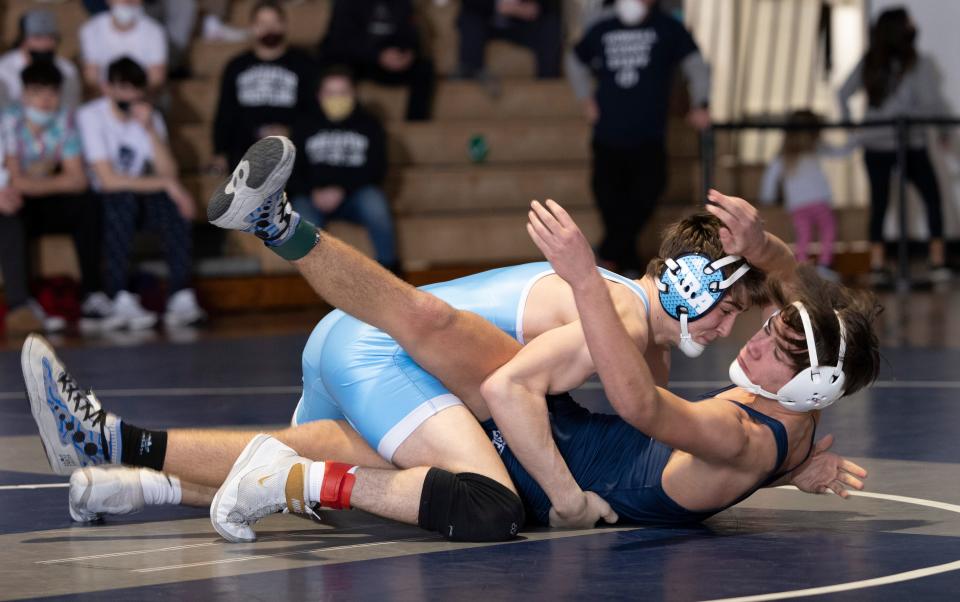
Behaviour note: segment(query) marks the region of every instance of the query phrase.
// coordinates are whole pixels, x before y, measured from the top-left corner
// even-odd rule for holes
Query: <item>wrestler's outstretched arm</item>
[[[749,264],[766,273],[771,280],[782,283],[788,290],[796,278],[798,264],[793,253],[784,241],[771,233],[764,230],[764,224],[757,209],[744,199],[725,195],[711,188],[708,195],[707,211],[721,220],[725,226],[719,232],[725,253],[742,256]]]
[[[751,440],[737,413],[730,411],[731,404],[691,403],[657,386],[644,357],[631,338],[618,315],[608,290],[595,265],[595,258],[588,242],[566,211],[550,200],[546,206],[533,202],[528,230],[535,243],[548,259],[558,275],[571,285],[589,350],[612,406],[623,419],[639,430],[671,447],[684,450],[701,459],[726,464],[743,455]]]
[[[849,497],[849,489],[862,490],[868,474],[866,469],[851,461],[829,450],[833,443],[833,435],[828,434],[817,442],[811,455],[804,463],[770,486],[777,486],[790,484],[807,493],[819,494],[832,492],[844,499]]]

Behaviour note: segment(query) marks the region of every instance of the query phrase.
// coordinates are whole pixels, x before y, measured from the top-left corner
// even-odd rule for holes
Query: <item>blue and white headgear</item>
[[[750,270],[750,266],[745,262],[729,277],[725,278],[721,268],[742,260],[740,256],[731,255],[715,260],[701,253],[685,253],[676,257],[664,259],[666,266],[657,283],[660,303],[666,313],[680,322],[681,334],[679,348],[687,357],[696,358],[704,351],[705,346],[694,341],[688,332],[688,323],[702,318],[718,305],[732,285]]]

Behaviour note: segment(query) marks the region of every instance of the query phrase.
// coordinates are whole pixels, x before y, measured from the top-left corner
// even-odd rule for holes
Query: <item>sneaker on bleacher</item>
[[[183,289],[173,294],[168,301],[164,317],[164,324],[168,327],[180,327],[194,325],[205,320],[207,316],[206,312],[200,307],[193,289]]]
[[[120,291],[116,296],[113,302],[113,312],[102,323],[102,329],[105,331],[121,329],[138,330],[145,330],[153,327],[157,323],[158,317],[156,313],[148,311],[142,307],[138,296],[126,291]]]
[[[246,41],[249,37],[249,32],[241,28],[237,28],[227,25],[218,17],[214,15],[206,15],[203,21],[202,30],[202,37],[205,41],[226,42],[241,42]]]

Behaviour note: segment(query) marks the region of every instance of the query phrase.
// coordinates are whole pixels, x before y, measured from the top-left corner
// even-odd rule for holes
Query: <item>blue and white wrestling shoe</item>
[[[42,336],[32,335],[25,340],[21,356],[21,363],[28,398],[50,466],[56,474],[67,475],[79,468],[110,463],[120,456],[119,418],[105,411],[92,391],[82,391],[47,341]]]
[[[208,219],[213,225],[222,228],[239,230],[252,233],[269,245],[274,241],[282,240],[295,229],[300,217],[294,212],[283,191],[293,169],[296,152],[295,145],[286,137],[272,136],[260,140],[249,148],[229,178],[221,184],[211,198],[208,207]]]

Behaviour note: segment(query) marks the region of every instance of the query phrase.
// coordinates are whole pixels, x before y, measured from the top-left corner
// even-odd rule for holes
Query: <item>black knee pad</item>
[[[523,526],[525,516],[522,502],[516,494],[496,481],[482,475],[471,473],[455,474],[432,467],[426,476],[421,496],[418,523],[421,528],[437,532],[448,540],[478,542],[511,540]]]

